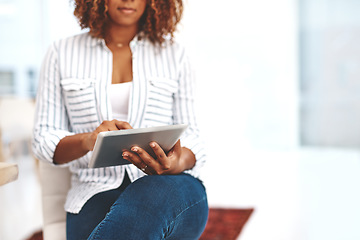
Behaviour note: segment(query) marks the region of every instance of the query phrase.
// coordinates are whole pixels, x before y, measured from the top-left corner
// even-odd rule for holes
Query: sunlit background
[[[197,78],[197,108],[199,121],[208,152],[208,165],[204,168],[203,178],[208,190],[209,204],[213,206],[245,208],[250,207],[256,209],[238,239],[245,240],[360,240],[360,13],[360,0],[221,0],[186,0],[184,19],[179,29],[178,38],[185,42],[190,50]],[[42,226],[40,191],[35,161],[28,150],[34,111],[33,107],[41,61],[47,48],[54,40],[81,32],[72,13],[72,3],[68,1],[32,0],[0,0],[0,129],[1,137],[0,160],[19,164],[19,179],[0,188],[0,240],[24,239]]]

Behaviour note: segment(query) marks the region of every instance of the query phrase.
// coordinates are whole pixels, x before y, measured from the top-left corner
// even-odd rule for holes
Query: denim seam
[[[99,231],[102,226],[102,225],[106,224],[104,223],[106,216],[103,221],[100,222],[100,223],[94,230],[96,229],[96,232],[94,232],[94,236],[92,238],[88,238],[88,240],[94,239],[98,239]]]
[[[203,197],[203,198],[191,205],[187,207],[182,211],[178,214],[177,215],[173,221],[171,221],[169,225],[173,224],[179,216],[183,214],[184,212],[193,207],[196,205],[197,205],[201,202],[207,199],[205,198],[207,197]]]

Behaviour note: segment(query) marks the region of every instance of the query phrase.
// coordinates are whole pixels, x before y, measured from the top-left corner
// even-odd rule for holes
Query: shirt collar
[[[87,46],[91,47],[95,47],[99,45],[106,47],[106,44],[104,39],[100,38],[95,38],[97,37],[90,36],[90,41],[87,42]],[[132,49],[136,47],[138,45],[144,45],[145,43],[145,38],[142,37],[140,41],[139,39],[139,35],[136,35],[130,43],[130,48]]]

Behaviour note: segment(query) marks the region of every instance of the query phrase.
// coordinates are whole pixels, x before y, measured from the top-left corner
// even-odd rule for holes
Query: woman
[[[65,206],[67,213],[67,239],[198,239],[206,224],[208,209],[205,189],[198,179],[199,171],[205,160],[205,156],[196,125],[193,106],[193,82],[191,69],[185,49],[173,40],[173,34],[181,18],[183,5],[181,0],[76,0],[74,14],[78,19],[82,28],[88,28],[89,32],[55,42],[49,49],[45,57],[41,72],[37,100],[37,113],[34,130],[33,145],[33,152],[39,159],[69,166],[72,173],[72,186],[68,194]],[[188,129],[167,155],[156,142],[149,143],[157,158],[153,158],[139,146],[123,152],[123,157],[133,164],[122,166],[91,169],[87,167],[98,133],[104,131],[175,124],[188,123]]]

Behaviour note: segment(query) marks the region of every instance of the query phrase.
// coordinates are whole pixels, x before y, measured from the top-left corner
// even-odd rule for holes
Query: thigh
[[[129,239],[133,240],[142,239],[198,239],[205,227],[208,213],[208,207],[205,189],[201,182],[195,178],[187,174],[179,175],[153,176],[148,176],[141,178],[129,185],[113,205],[110,211],[105,218],[96,228],[91,235],[90,239]]]

